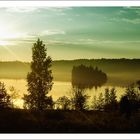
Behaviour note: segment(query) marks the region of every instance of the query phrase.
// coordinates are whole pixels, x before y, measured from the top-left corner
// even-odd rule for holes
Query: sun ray
[[[11,56],[13,56],[16,60],[20,60],[18,56],[9,48],[5,45],[1,45],[0,47],[2,47],[7,51],[9,52]]]

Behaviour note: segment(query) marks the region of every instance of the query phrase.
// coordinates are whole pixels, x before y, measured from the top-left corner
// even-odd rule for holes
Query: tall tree
[[[51,56],[47,56],[47,50],[45,46],[41,40],[39,38],[36,43],[34,43],[32,50],[32,57],[31,68],[31,72],[27,74],[28,90],[28,94],[24,96],[25,104],[26,108],[33,109],[41,110],[45,110],[49,108],[51,108],[52,102],[52,98],[48,97],[47,95],[50,90],[51,90],[53,82],[52,84],[52,80],[53,78],[52,76],[52,72],[50,69],[52,61],[50,57]]]

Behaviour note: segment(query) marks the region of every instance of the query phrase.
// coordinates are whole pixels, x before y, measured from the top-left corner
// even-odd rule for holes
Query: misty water
[[[23,107],[23,101],[22,99],[23,95],[27,93],[27,83],[25,79],[16,80],[14,79],[0,79],[0,81],[5,83],[6,89],[9,94],[10,92],[10,90],[9,90],[12,85],[18,92],[18,97],[15,101],[14,103],[16,107],[24,108]],[[54,101],[58,99],[60,97],[66,95],[64,96],[71,97],[71,83],[69,82],[54,81],[53,84],[54,82],[52,89],[47,96],[52,95]],[[105,85],[100,88],[96,89],[94,88],[90,90],[86,90],[86,93],[90,96],[89,101],[90,102],[92,102],[95,95],[98,96],[100,92],[104,93],[105,88],[111,88],[114,86]],[[124,94],[125,90],[125,88],[123,87],[115,87],[118,101],[123,94]]]

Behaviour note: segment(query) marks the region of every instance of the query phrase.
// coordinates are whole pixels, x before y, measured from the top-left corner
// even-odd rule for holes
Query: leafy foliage
[[[27,75],[28,89],[29,94],[25,95],[24,98],[25,102],[25,106],[30,109],[44,110],[48,108],[50,108],[51,104],[52,104],[51,97],[47,97],[48,92],[51,90],[53,82],[52,84],[52,80],[53,78],[52,76],[52,72],[50,69],[52,61],[50,57],[48,56],[47,58],[46,48],[42,41],[39,38],[36,43],[34,45],[32,49],[32,53],[33,53],[32,57],[31,68],[32,71]]]
[[[56,102],[55,105],[56,103],[56,108],[59,109],[65,110],[69,110],[71,106],[71,101],[68,97],[64,96],[60,97],[59,97]]]
[[[105,90],[105,104],[104,109],[107,110],[113,110],[117,109],[117,105],[116,92],[115,88],[110,89],[110,91],[107,87]]]
[[[96,110],[101,110],[114,111],[118,109],[118,103],[116,97],[116,92],[115,88],[109,89],[110,88],[106,88],[105,91],[104,95],[103,93],[100,93],[98,97],[98,99],[95,95],[94,97],[93,104],[93,108]]]
[[[11,106],[10,97],[7,92],[5,88],[5,87],[4,83],[0,82],[0,108],[9,108]]]
[[[10,92],[10,96],[12,108],[16,107],[15,104],[16,101],[19,97],[20,99],[19,91],[15,89],[16,88],[12,86],[9,88]]]
[[[120,103],[120,111],[121,113],[126,114],[126,117],[130,117],[132,112],[136,112],[140,107],[140,95],[139,84],[137,81],[136,84],[133,84],[127,87],[125,93],[121,98]]]
[[[87,107],[87,99],[90,97],[85,94],[85,90],[83,89],[81,89],[77,87],[76,87],[72,89],[73,91],[72,90],[72,95],[73,95],[71,99],[73,107],[73,109],[78,110],[85,110]]]

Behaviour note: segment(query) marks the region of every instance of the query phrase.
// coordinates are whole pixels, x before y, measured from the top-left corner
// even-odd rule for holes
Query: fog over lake
[[[9,91],[10,93],[9,89],[12,85],[17,91],[18,89],[19,96],[17,100],[15,101],[15,105],[18,107],[23,108],[23,101],[22,99],[23,95],[27,93],[27,81],[24,79],[17,80],[13,79],[1,79],[0,81],[5,83],[6,88],[9,94]],[[53,84],[54,82],[52,89],[47,96],[52,95],[54,101],[58,99],[60,97],[65,95],[66,96],[70,97],[71,95],[71,83],[69,82],[54,81]],[[86,90],[86,93],[90,96],[89,100],[92,101],[95,94],[97,96],[102,92],[103,94],[106,87],[111,88],[114,86],[104,85],[106,86],[102,86],[102,87],[97,89],[93,88],[92,90]],[[120,98],[123,93],[124,95],[125,88],[123,87],[115,87],[115,88],[117,92],[117,98],[119,101],[119,97]]]

